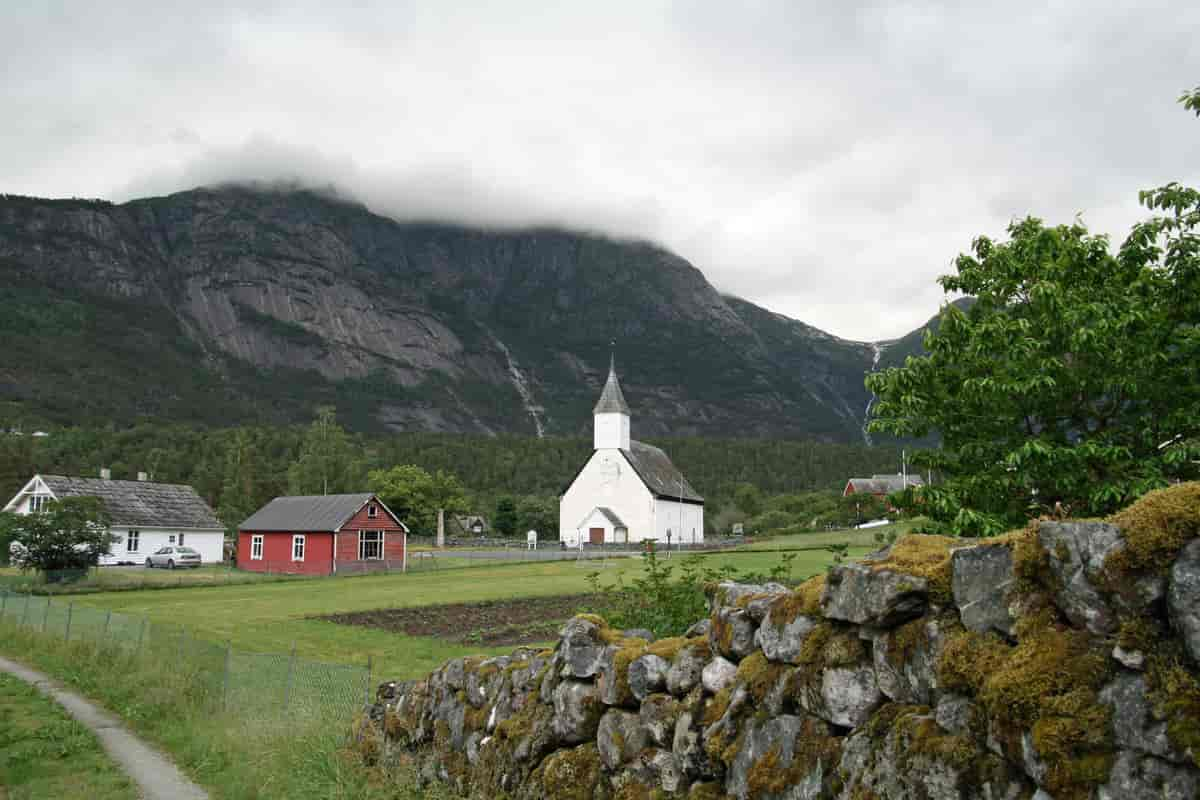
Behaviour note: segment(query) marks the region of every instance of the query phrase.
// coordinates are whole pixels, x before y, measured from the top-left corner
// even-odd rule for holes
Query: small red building
[[[276,497],[239,526],[237,564],[242,570],[296,574],[350,574],[387,569],[406,570],[407,528],[373,493]]]

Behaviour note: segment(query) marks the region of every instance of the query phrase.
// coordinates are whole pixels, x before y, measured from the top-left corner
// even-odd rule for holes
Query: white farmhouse
[[[143,564],[149,555],[165,545],[186,546],[199,551],[203,563],[220,563],[224,557],[224,528],[209,506],[191,486],[150,482],[146,479],[135,481],[72,477],[53,475],[35,475],[2,510],[19,514],[37,513],[46,503],[71,497],[97,497],[102,501],[110,517],[110,531],[115,536],[111,551],[100,559],[100,565],[113,565],[122,563]]]
[[[560,540],[571,547],[584,543],[634,543],[653,539],[663,545],[700,543],[704,537],[704,501],[661,449],[630,438],[630,410],[623,396],[615,371],[615,365],[610,364],[610,372],[594,412],[594,451],[560,498]]]

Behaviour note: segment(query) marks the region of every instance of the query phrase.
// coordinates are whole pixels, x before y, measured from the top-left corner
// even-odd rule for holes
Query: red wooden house
[[[251,571],[303,574],[342,574],[389,569],[406,570],[407,537],[408,529],[373,493],[335,495],[277,497],[239,525],[238,544],[238,568]]]

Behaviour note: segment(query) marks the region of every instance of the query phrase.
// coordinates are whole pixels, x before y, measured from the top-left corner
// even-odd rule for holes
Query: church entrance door
[[[604,544],[604,528],[589,528],[589,542],[592,544]]]

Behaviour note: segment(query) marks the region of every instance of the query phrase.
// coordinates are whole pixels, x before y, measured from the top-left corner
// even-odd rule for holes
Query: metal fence
[[[148,618],[122,614],[77,603],[69,599],[0,590],[0,620],[42,636],[121,649],[130,658],[188,681],[188,692],[184,696],[204,710],[259,721],[309,719],[328,720],[342,725],[371,701],[372,667],[370,662],[357,666],[316,662],[297,657],[294,649],[286,654],[253,653],[201,639],[182,626],[152,622]]]

